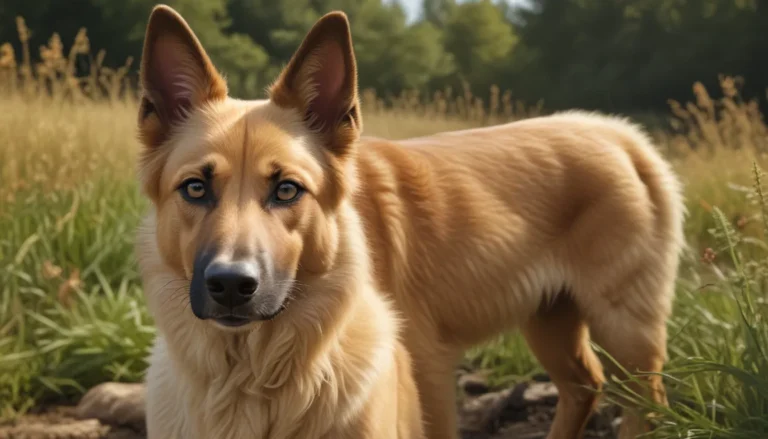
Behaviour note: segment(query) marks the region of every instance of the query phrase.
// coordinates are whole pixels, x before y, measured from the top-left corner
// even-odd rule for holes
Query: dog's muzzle
[[[269,283],[267,273],[263,273],[257,260],[251,259],[228,261],[217,259],[208,255],[202,255],[196,260],[190,291],[190,300],[193,313],[199,318],[205,320],[210,319],[223,326],[230,327],[242,326],[255,321],[271,320],[284,310],[285,293],[268,288]]]

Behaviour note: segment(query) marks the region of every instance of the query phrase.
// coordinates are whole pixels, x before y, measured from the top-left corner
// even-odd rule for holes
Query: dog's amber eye
[[[205,198],[206,194],[206,189],[205,184],[203,181],[196,179],[190,179],[183,184],[182,190],[185,197],[190,200],[201,200]]]
[[[301,187],[297,184],[293,182],[289,181],[285,181],[278,184],[273,197],[276,202],[281,203],[286,203],[291,202],[295,200],[301,195],[302,191]]]

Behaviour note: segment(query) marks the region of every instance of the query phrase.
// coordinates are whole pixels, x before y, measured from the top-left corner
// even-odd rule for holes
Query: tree
[[[510,23],[506,21],[501,11],[489,0],[478,1],[461,3],[454,7],[445,27],[445,44],[447,51],[453,55],[458,71],[462,78],[483,91],[487,90],[496,80],[499,67],[507,63],[518,40],[514,33]]]
[[[443,49],[441,32],[429,23],[423,22],[407,27],[405,13],[399,8],[377,2],[371,2],[354,17],[350,17],[354,39],[354,45],[358,61],[361,87],[372,87],[382,92],[397,93],[403,89],[422,88],[433,78],[448,74],[453,71],[451,59]]]
[[[423,0],[422,7],[422,20],[430,23],[440,29],[444,28],[456,5],[456,0]]]
[[[442,34],[433,24],[426,22],[422,22],[403,30],[397,35],[393,36],[392,42],[384,49],[388,55],[378,61],[372,60],[369,65],[364,66],[372,71],[362,85],[383,89],[396,93],[405,89],[422,89],[433,80],[448,76],[454,72],[454,65],[452,56],[444,51],[442,39]],[[383,63],[385,59],[389,65]]]
[[[548,109],[578,107],[614,111],[665,110],[667,99],[690,99],[692,82],[701,81],[709,88],[716,89],[718,74],[742,75],[746,80],[745,95],[763,97],[768,79],[768,40],[760,36],[768,26],[767,2],[753,0],[529,0],[530,7],[518,8],[503,0],[424,0],[421,19],[410,25],[396,0],[165,0],[186,18],[218,67],[227,75],[233,95],[240,97],[260,96],[300,44],[307,31],[321,15],[340,8],[349,16],[362,87],[375,87],[380,95],[413,88],[428,92],[446,85],[458,86],[459,78],[469,82],[477,94],[486,94],[491,83],[513,90],[515,98],[533,102],[543,99]],[[34,63],[40,58],[38,50],[57,31],[67,50],[81,26],[87,28],[92,53],[105,48],[107,66],[121,66],[128,56],[134,57],[133,75],[138,68],[147,18],[156,1],[148,0],[34,0],[0,0],[0,42],[11,41],[17,54],[21,53],[14,19],[23,15],[31,32],[29,46]],[[94,57],[78,56],[76,65],[85,74]]]
[[[349,17],[357,59],[361,87],[374,87],[381,92],[396,92],[404,88],[422,88],[432,77],[450,72],[451,64],[442,47],[441,33],[433,26],[423,23],[408,27],[405,14],[398,4],[386,4],[379,0],[282,0],[278,2],[263,0],[231,0],[228,8],[232,19],[230,31],[246,34],[270,54],[270,66],[262,81],[270,81],[298,47],[308,30],[320,16],[333,10],[343,10]]]
[[[32,2],[21,0],[8,0],[0,10],[0,41],[13,41],[19,54],[20,49],[13,24],[16,16],[23,16],[34,37],[30,41],[32,56],[38,58],[35,49],[46,43],[53,32],[58,32],[65,45],[70,45],[79,29],[85,26],[92,51],[106,49],[105,65],[122,65],[128,57],[134,57],[133,70],[138,69],[146,25],[151,9],[157,2],[149,0],[126,0],[118,2],[110,0],[74,0],[70,2],[43,0]],[[231,80],[231,88],[237,93],[243,77],[265,68],[268,60],[267,53],[250,39],[240,34],[226,32],[229,22],[226,6],[228,0],[167,0],[166,2],[184,16],[216,64]],[[86,64],[91,60],[85,59]]]

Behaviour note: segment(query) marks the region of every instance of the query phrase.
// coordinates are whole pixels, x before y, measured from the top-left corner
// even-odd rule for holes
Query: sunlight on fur
[[[144,93],[137,125],[144,147],[141,157],[141,184],[152,206],[138,235],[138,253],[148,304],[159,331],[147,378],[147,424],[150,438],[457,438],[454,369],[464,350],[504,331],[518,327],[559,390],[560,399],[549,439],[580,437],[598,397],[593,392],[613,370],[604,370],[588,343],[593,339],[630,371],[660,371],[666,359],[666,327],[683,238],[683,205],[679,181],[643,131],[623,119],[575,111],[490,127],[438,134],[396,142],[359,136],[363,125],[349,25],[344,13],[330,13],[317,22],[271,88],[268,101],[241,101],[227,97],[227,86],[182,16],[166,6],[154,9],[147,28],[141,74]],[[620,436],[628,439],[648,428],[638,413],[628,412]],[[663,405],[667,398],[659,375],[637,389]]]

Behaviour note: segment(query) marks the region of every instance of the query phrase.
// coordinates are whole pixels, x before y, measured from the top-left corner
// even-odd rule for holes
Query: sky
[[[409,20],[415,20],[419,15],[421,10],[422,0],[399,0],[400,4],[402,4],[406,11]],[[527,4],[527,0],[504,0],[513,5],[523,5]]]

